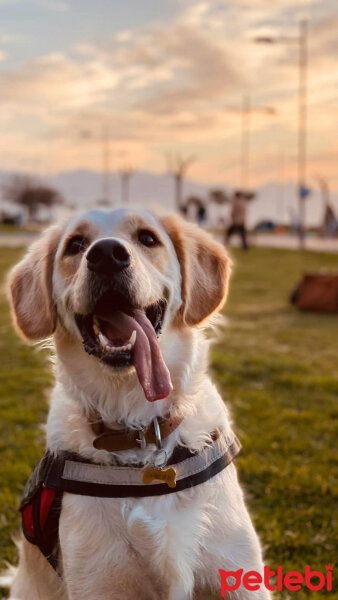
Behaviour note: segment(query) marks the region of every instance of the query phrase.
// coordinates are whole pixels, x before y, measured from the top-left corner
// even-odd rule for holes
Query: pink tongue
[[[134,330],[136,330],[136,340],[133,351],[133,360],[139,381],[144,391],[145,396],[148,401],[153,401],[165,398],[169,395],[172,390],[172,385],[169,371],[164,361],[157,339],[155,330],[143,311],[135,310],[132,317],[123,312],[118,311],[111,315],[102,317],[114,328],[114,335],[118,332],[124,339],[128,339]]]

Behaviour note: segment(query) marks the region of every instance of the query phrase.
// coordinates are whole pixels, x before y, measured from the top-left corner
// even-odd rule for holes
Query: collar
[[[147,428],[135,429],[113,429],[104,424],[104,423],[99,415],[92,414],[90,418],[91,427],[96,437],[93,442],[95,449],[102,449],[111,452],[121,451],[136,448],[145,448],[147,444],[155,444],[159,450],[162,446],[160,441],[167,437],[179,426],[184,418],[177,416],[160,419],[155,417]]]

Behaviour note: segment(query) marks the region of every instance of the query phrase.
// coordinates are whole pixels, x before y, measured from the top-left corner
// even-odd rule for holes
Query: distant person
[[[335,214],[334,210],[330,204],[326,204],[322,229],[323,236],[334,237],[338,232],[338,221]]]
[[[204,205],[200,205],[197,211],[197,221],[199,226],[202,226],[206,220],[207,216],[207,214],[206,209]]]
[[[241,192],[236,192],[233,198],[231,214],[231,221],[229,226],[226,232],[226,245],[228,245],[231,237],[236,234],[240,236],[242,243],[242,248],[248,251],[247,232],[246,224],[247,214],[247,202]]]
[[[299,216],[293,207],[289,207],[289,211],[288,209],[289,214],[290,228],[291,233],[295,234],[299,234],[301,227]]]

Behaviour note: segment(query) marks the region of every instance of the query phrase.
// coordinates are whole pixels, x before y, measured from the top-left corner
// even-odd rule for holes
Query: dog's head
[[[11,302],[16,325],[23,336],[29,341],[41,340],[55,333],[66,334],[74,343],[78,352],[85,352],[113,373],[117,371],[128,377],[135,369],[147,399],[151,401],[167,397],[171,390],[170,375],[162,356],[159,338],[174,330],[179,331],[199,325],[220,308],[226,298],[229,272],[229,262],[223,247],[198,228],[174,216],[157,218],[143,210],[116,209],[111,211],[94,210],[72,219],[64,226],[55,226],[48,230],[41,239],[34,243],[24,258],[10,273]]]

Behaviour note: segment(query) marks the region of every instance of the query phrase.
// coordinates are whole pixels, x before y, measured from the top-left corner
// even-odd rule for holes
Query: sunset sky
[[[338,99],[338,15],[337,0],[213,0],[206,1],[160,0],[0,0],[0,170],[21,170],[43,173],[79,168],[101,169],[101,131],[109,131],[112,169],[126,165],[157,172],[165,170],[164,153],[175,150],[185,156],[193,154],[197,159],[189,171],[189,177],[198,181],[239,183],[240,111],[243,94],[250,95],[253,108],[251,120],[251,184],[295,178],[297,149],[297,43],[285,40],[272,46],[254,44],[252,40],[259,35],[272,35],[282,38],[293,38],[297,33],[299,17],[309,17],[309,180],[312,184],[318,175],[327,178],[332,190],[338,190],[338,137],[337,133]],[[276,115],[267,114],[260,109],[265,106],[274,107]]]

